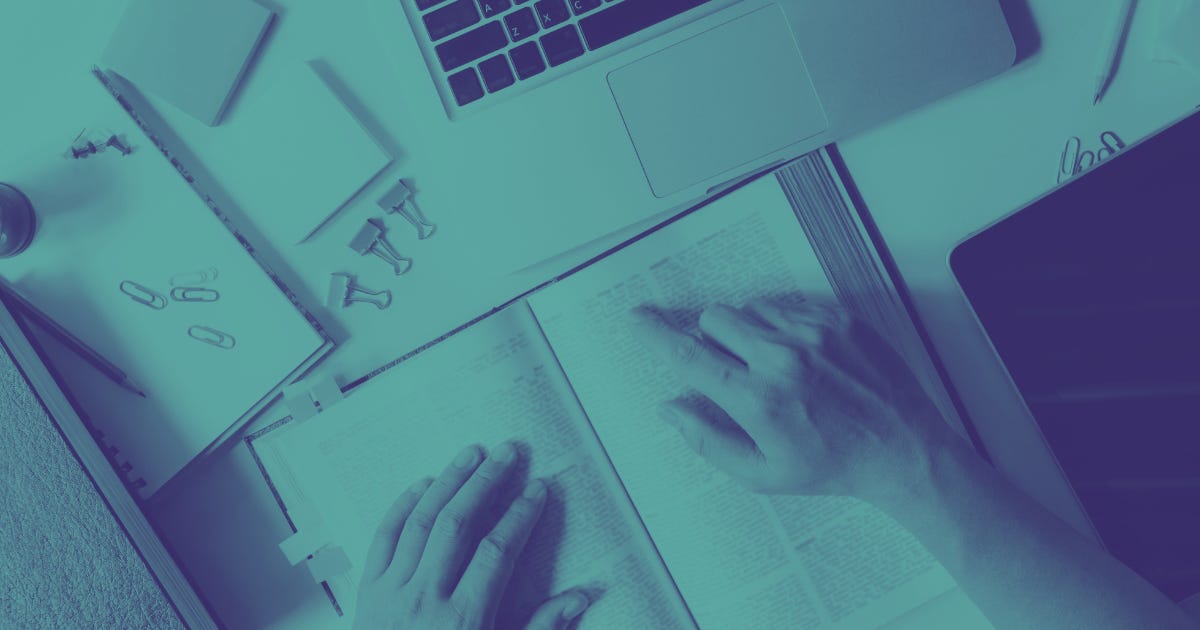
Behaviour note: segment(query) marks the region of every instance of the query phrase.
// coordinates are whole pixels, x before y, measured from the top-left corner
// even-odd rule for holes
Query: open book
[[[748,492],[693,454],[678,435],[655,416],[658,403],[686,392],[685,387],[634,340],[628,324],[628,309],[647,302],[664,309],[681,324],[695,326],[701,309],[712,302],[739,304],[758,295],[837,296],[860,312],[873,311],[878,325],[893,339],[902,340],[894,296],[885,286],[878,295],[856,288],[848,275],[832,281],[827,268],[845,266],[846,256],[826,248],[820,256],[809,243],[802,221],[818,232],[801,190],[823,192],[825,211],[845,213],[856,224],[843,191],[824,152],[806,158],[679,219],[508,306],[357,388],[341,402],[305,421],[284,424],[251,443],[293,524],[302,533],[320,532],[320,544],[341,547],[351,569],[325,583],[347,617],[352,617],[361,565],[376,525],[394,499],[411,481],[438,473],[464,444],[478,443],[489,447],[511,438],[519,442],[529,465],[526,474],[547,479],[550,501],[517,570],[503,613],[521,619],[542,599],[573,586],[592,590],[594,604],[582,618],[580,628],[699,626],[703,628],[876,627],[954,586],[947,573],[904,529],[866,503],[844,497],[762,497]],[[928,356],[915,357],[913,364],[929,380]],[[859,276],[858,287],[879,286]]]

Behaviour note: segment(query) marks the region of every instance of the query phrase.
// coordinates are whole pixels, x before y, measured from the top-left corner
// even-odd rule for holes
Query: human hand
[[[650,308],[634,309],[634,334],[687,384],[708,399],[680,398],[660,405],[660,416],[679,430],[687,444],[705,459],[752,490],[767,493],[848,495],[877,503],[901,500],[928,479],[931,456],[939,449],[958,441],[901,357],[875,331],[840,308],[807,303],[791,308],[766,301],[754,301],[741,310],[720,304],[706,309],[699,320],[701,338],[679,331]]]
[[[547,487],[541,480],[530,481],[488,532],[488,514],[497,494],[515,470],[519,454],[513,445],[505,442],[484,460],[483,450],[474,445],[462,451],[438,478],[418,481],[396,500],[381,524],[369,549],[359,589],[355,628],[434,629],[492,629],[501,600],[518,559],[546,503]],[[538,630],[563,629],[587,607],[588,599],[579,592],[566,592],[544,602],[531,617],[527,627]]]

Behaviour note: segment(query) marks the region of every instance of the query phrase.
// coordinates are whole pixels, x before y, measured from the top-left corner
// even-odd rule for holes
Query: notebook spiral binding
[[[81,414],[81,418],[88,427],[93,438],[120,478],[133,492],[133,496],[144,499],[139,491],[147,485],[142,477],[133,477],[134,468],[132,462],[119,456],[121,451],[119,447],[108,442],[104,432],[91,426],[90,420]]]

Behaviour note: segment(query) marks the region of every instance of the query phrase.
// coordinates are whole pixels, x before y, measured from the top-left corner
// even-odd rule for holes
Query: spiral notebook
[[[5,175],[28,194],[42,221],[32,247],[5,265],[4,275],[29,301],[136,381],[149,397],[141,399],[116,385],[69,349],[36,326],[29,327],[112,461],[142,498],[150,497],[192,461],[218,447],[278,396],[281,387],[302,375],[331,351],[334,343],[276,275],[265,266],[213,199],[197,188],[191,170],[164,146],[162,130],[151,130],[134,106],[135,94],[115,77],[96,70],[97,81],[84,77],[77,83],[80,124],[114,133],[131,152],[106,151],[85,159],[64,161],[60,155],[32,151],[26,170]],[[52,180],[37,177],[50,168],[65,171]],[[67,141],[80,129],[62,129]]]

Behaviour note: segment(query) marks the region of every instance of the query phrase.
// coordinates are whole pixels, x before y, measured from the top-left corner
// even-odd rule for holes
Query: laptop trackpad
[[[735,175],[738,167],[827,130],[828,123],[784,13],[778,5],[768,6],[705,32],[611,72],[607,78],[654,195],[662,198],[721,174]]]

